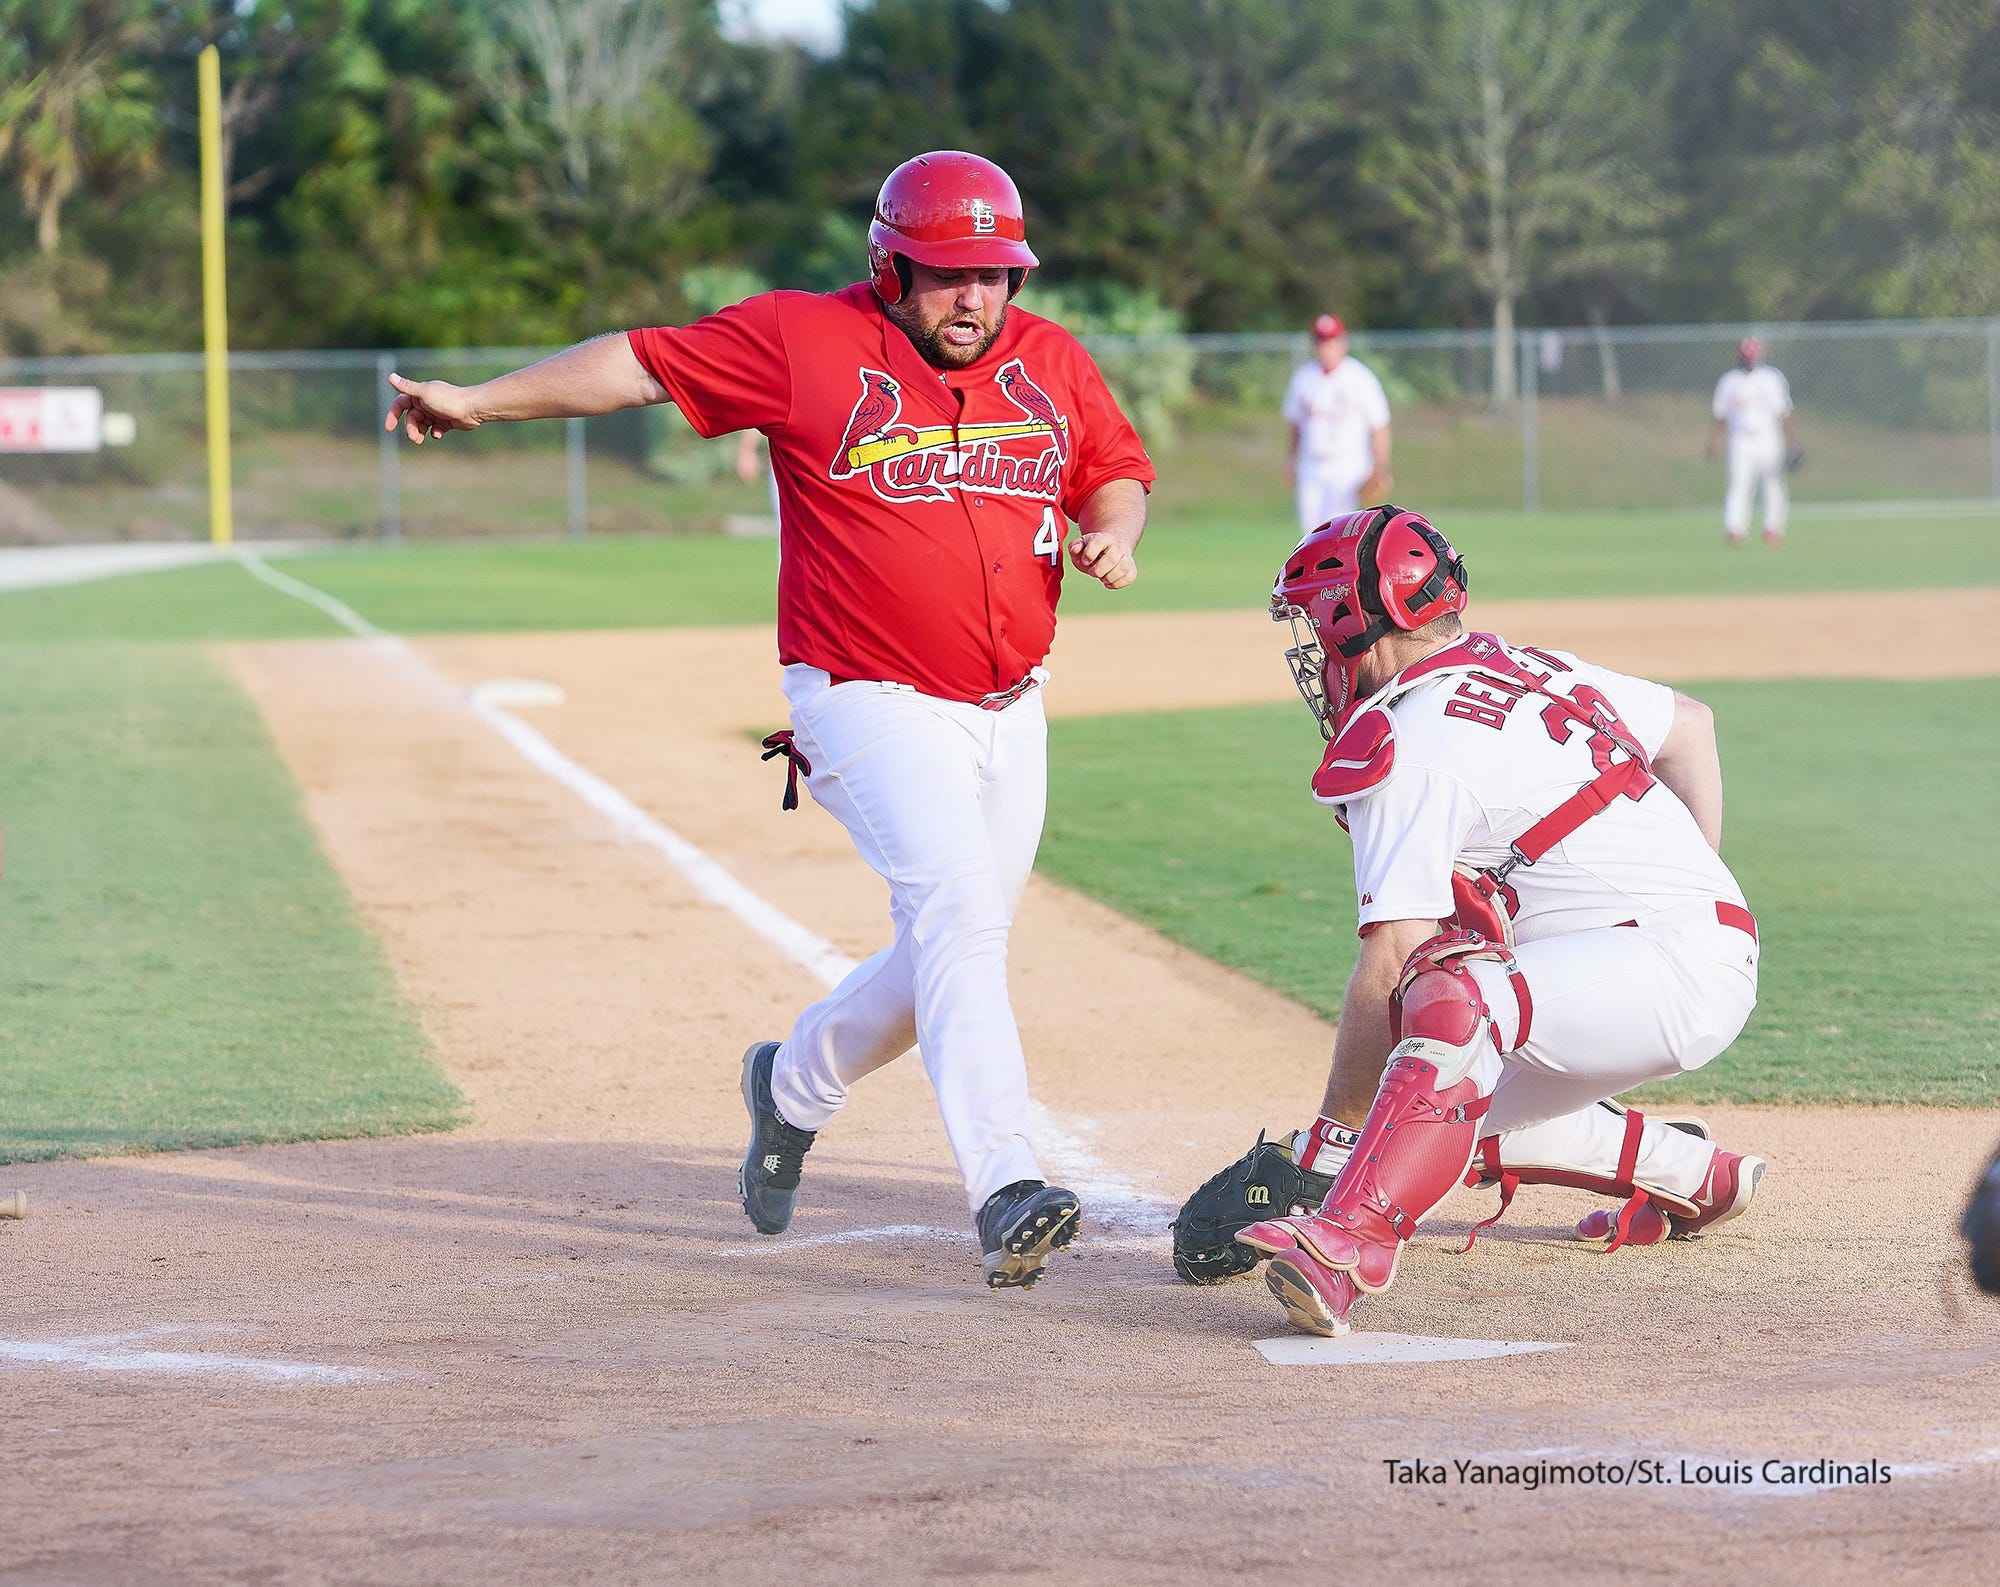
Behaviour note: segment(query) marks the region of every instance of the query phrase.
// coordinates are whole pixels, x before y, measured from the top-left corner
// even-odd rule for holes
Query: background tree
[[[1700,159],[1688,160],[1694,206],[1687,229],[1691,281],[1718,280],[1755,316],[1976,314],[2000,311],[2000,7],[1991,0],[1917,0],[1885,11],[1853,0],[1830,0],[1823,6],[1773,3],[1707,94],[1717,128]],[[1717,0],[1702,0],[1698,15],[1712,26],[1729,10]],[[1856,30],[1865,26],[1866,49],[1856,47]]]
[[[0,352],[195,346],[199,336],[195,54],[210,41],[222,50],[234,337],[244,346],[561,342],[631,320],[689,316],[724,271],[821,291],[859,278],[870,203],[885,170],[922,147],[970,146],[1003,160],[1019,179],[1053,299],[1211,331],[1291,326],[1329,306],[1368,326],[1480,324],[1496,329],[1495,392],[1514,391],[1512,323],[2000,313],[2000,0],[1182,0],[876,0],[851,6],[837,54],[725,39],[707,0],[0,0]]]
[[[1516,306],[1533,287],[1644,263],[1672,206],[1661,172],[1661,95],[1631,37],[1636,0],[1436,0],[1419,10],[1419,31],[1403,70],[1412,92],[1398,99],[1389,125],[1370,143],[1369,175],[1408,222],[1412,238],[1434,261],[1462,275],[1490,303],[1494,400],[1510,401],[1516,393]]]
[[[1357,73],[1352,7],[1330,0],[1276,6],[1245,0],[1018,0],[1008,10],[1007,47],[986,108],[995,142],[1005,149],[1040,223],[1037,244],[1057,276],[1108,279],[1148,290],[1199,329],[1294,323],[1338,300],[1353,315],[1371,286],[1365,260],[1350,240],[1370,202],[1353,179],[1360,128],[1349,91]]]
[[[16,177],[25,207],[35,217],[37,246],[44,255],[54,254],[60,242],[61,211],[88,173],[104,184],[148,173],[155,161],[159,129],[154,83],[132,57],[153,29],[154,20],[144,0],[0,0],[0,160]]]

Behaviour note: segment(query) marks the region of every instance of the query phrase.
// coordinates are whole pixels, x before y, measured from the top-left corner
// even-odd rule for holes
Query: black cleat
[[[1030,1287],[1040,1278],[1047,1256],[1070,1245],[1080,1226],[1080,1204],[1073,1193],[1037,1180],[1022,1180],[995,1192],[979,1211],[977,1226],[983,1249],[983,1269],[989,1288]]]
[[[738,1188],[744,1210],[760,1233],[782,1233],[790,1224],[804,1156],[813,1144],[816,1132],[796,1128],[783,1120],[774,1103],[771,1087],[772,1061],[781,1043],[770,1041],[753,1044],[743,1057],[742,1092],[752,1125],[749,1147],[739,1171]]]
[[[1975,1282],[1986,1291],[2000,1296],[2000,1152],[1996,1154],[1973,1193],[1962,1219],[1961,1232],[1969,1245],[1970,1266]]]

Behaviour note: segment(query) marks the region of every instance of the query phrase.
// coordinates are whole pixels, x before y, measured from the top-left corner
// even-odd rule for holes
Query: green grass
[[[1709,518],[1695,514],[1466,515],[1443,520],[1468,556],[1475,599],[1852,590],[2000,585],[2000,515],[1819,520],[1798,525],[1784,550],[1727,549]],[[468,542],[359,548],[283,558],[283,568],[341,598],[385,629],[409,633],[763,623],[775,610],[775,549],[770,542],[705,536],[534,542]],[[324,615],[253,581],[234,565],[213,565],[0,595],[0,641],[152,640],[307,637],[340,632]],[[1164,510],[1142,547],[1140,583],[1115,595],[1082,578],[1068,580],[1065,613],[1262,607],[1293,532],[1283,520],[1177,520]]]
[[[462,1118],[462,1100],[436,1067],[380,953],[315,844],[295,791],[250,701],[194,647],[0,645],[0,819],[6,826],[6,870],[0,907],[0,1160],[445,1129]]]
[[[275,566],[338,597],[386,630],[411,633],[751,624],[770,621],[775,613],[775,549],[772,542],[703,536],[663,538],[608,537],[577,542],[477,542],[361,548],[271,559]],[[0,595],[0,641],[197,640],[320,637],[345,632],[325,614],[254,580],[234,564],[220,563]]]
[[[1736,1047],[1698,1074],[1652,1089],[1681,1100],[1993,1104],[2000,1100],[2000,1005],[1992,967],[2000,958],[2000,809],[1992,792],[2000,783],[2000,680],[1920,684],[1844,683],[1703,685],[1699,693],[1717,710],[1730,786],[1726,854],[1759,918],[1764,947],[1760,1006]],[[1321,745],[1300,706],[1061,721],[1052,724],[1051,816],[1039,863],[1047,873],[1329,1016],[1336,1015],[1355,947],[1351,863],[1345,835],[1305,789]]]
[[[1614,402],[1594,396],[1542,397],[1538,408],[1540,505],[1557,513],[1697,508],[1705,522],[1717,521],[1724,487],[1723,464],[1702,454],[1709,419],[1706,394],[1636,391]],[[1900,428],[1861,422],[1813,403],[1799,417],[1809,461],[1790,481],[1795,503],[1987,498],[1991,489],[1982,369],[1963,394],[1980,421],[1955,430],[1933,427]],[[1410,403],[1392,397],[1397,498],[1450,517],[1466,509],[1514,510],[1522,500],[1522,448],[1519,410],[1497,413],[1478,395]],[[1210,401],[1190,413],[1173,443],[1158,452],[1162,509],[1289,520],[1292,496],[1281,478],[1286,432],[1271,400],[1244,405]],[[1285,371],[1268,367],[1264,390],[1282,389]]]
[[[2000,514],[1820,519],[1796,523],[1784,549],[1726,547],[1716,518],[1698,513],[1522,515],[1469,511],[1437,517],[1467,561],[1473,600],[1808,592],[2000,585]],[[1077,579],[1065,591],[1064,612],[1262,606],[1297,530],[1289,517],[1179,522],[1163,513],[1140,547],[1141,579],[1130,591],[1115,593]],[[1895,546],[1895,557],[1884,556],[1885,542]]]

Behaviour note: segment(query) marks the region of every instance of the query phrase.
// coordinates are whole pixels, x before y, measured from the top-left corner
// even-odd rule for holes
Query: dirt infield
[[[1991,1582],[2000,1571],[1991,1515],[2000,1468],[1999,1313],[1954,1276],[1949,1216],[2000,1127],[2000,1113],[1712,1109],[1718,1134],[1773,1161],[1754,1215],[1700,1244],[1604,1257],[1563,1238],[1579,1198],[1532,1190],[1470,1256],[1449,1253],[1491,1196],[1456,1196],[1362,1326],[1406,1335],[1566,1345],[1537,1355],[1397,1366],[1268,1364],[1253,1344],[1285,1333],[1259,1282],[1196,1291],[1173,1280],[1163,1230],[1173,1202],[1256,1134],[1311,1110],[1332,1032],[1296,1006],[1038,878],[1015,936],[1014,978],[1051,1167],[1093,1195],[1088,1238],[1031,1294],[988,1294],[921,1068],[908,1060],[870,1081],[814,1150],[794,1231],[760,1242],[734,1203],[738,1054],[818,990],[808,974],[503,742],[457,690],[499,676],[554,681],[567,702],[516,713],[792,918],[851,955],[882,939],[881,890],[822,813],[783,816],[752,737],[782,719],[766,633],[686,631],[449,639],[410,656],[360,641],[235,647],[229,656],[268,719],[330,855],[380,936],[476,1121],[455,1137],[205,1153],[18,1168],[35,1210],[0,1233],[10,1284],[0,1363],[18,1467],[0,1545],[0,1581],[916,1581],[1203,1582],[1233,1575],[1432,1580],[1529,1573],[1538,1579]],[[1050,708],[1071,713],[1285,697],[1268,623],[1206,615],[1095,619],[1066,626]],[[1638,607],[1592,635],[1566,610],[1486,607],[1481,623],[1676,678],[1845,672],[1836,603],[1760,601],[1765,640],[1737,654],[1720,628],[1692,666]],[[1463,1484],[1452,1460],[1618,1465],[1749,1463],[1749,1481],[1622,1490]],[[1763,1462],[1892,1461],[1886,1487],[1766,1482]],[[1999,603],[1982,591],[1951,670],[2000,673]],[[1388,1459],[1446,1465],[1446,1484],[1391,1484]],[[1125,665],[1137,643],[1172,668]]]

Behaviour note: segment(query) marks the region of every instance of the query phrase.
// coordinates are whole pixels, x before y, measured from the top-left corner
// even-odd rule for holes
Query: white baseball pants
[[[1496,1022],[1505,1057],[1481,1134],[1500,1134],[1502,1161],[1565,1168],[1615,1178],[1625,1131],[1623,1118],[1595,1104],[1641,1084],[1697,1069],[1728,1047],[1740,1033],[1756,1001],[1758,944],[1754,936],[1718,921],[1713,903],[1700,901],[1664,913],[1643,924],[1573,933],[1520,945],[1513,950],[1532,1002],[1527,1044],[1516,1048],[1521,1017],[1512,983],[1501,965],[1489,960],[1466,961]],[[1649,1119],[1644,1126],[1635,1177],[1673,1193],[1692,1196],[1701,1190],[1713,1150],[1707,1142]]]
[[[1771,537],[1784,535],[1789,503],[1782,438],[1731,438],[1727,454],[1727,488],[1724,513],[1726,533],[1733,539],[1747,538],[1751,517],[1753,498],[1761,486],[1764,532]]]
[[[1356,476],[1350,467],[1319,464],[1309,457],[1301,457],[1296,464],[1295,479],[1297,507],[1302,536],[1330,519],[1355,511],[1359,505],[1359,491],[1368,478],[1367,470]]]
[[[833,685],[821,670],[795,664],[784,671],[795,743],[813,767],[807,783],[815,800],[844,824],[861,855],[889,884],[894,940],[801,1014],[776,1058],[771,1086],[780,1112],[795,1127],[816,1131],[829,1121],[856,1082],[918,1044],[974,1214],[993,1192],[1018,1180],[1043,1178],[1030,1144],[1025,1061],[1007,986],[1007,937],[1038,846],[1046,804],[1046,725],[1039,689],[999,711],[928,696],[904,685],[859,681]]]

